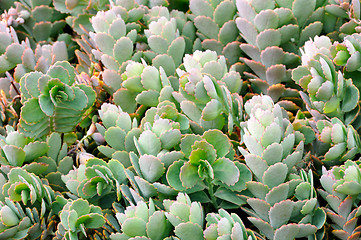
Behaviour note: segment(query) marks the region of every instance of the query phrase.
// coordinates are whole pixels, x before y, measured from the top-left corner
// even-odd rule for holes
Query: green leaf
[[[214,177],[224,183],[230,186],[233,185],[239,180],[240,174],[239,170],[233,162],[226,158],[221,158],[214,162],[212,165],[214,173]]]
[[[122,231],[127,235],[130,237],[142,236],[146,236],[147,232],[146,231],[146,222],[142,219],[135,217],[131,218],[126,219],[122,225]]]
[[[115,43],[113,51],[113,55],[115,59],[120,65],[124,62],[131,59],[131,57],[133,53],[133,42],[127,37],[122,37]]]
[[[296,0],[293,2],[292,9],[293,14],[297,20],[299,26],[302,28],[308,18],[314,12],[316,4],[316,0]]]
[[[146,226],[147,235],[150,239],[155,240],[162,240],[167,237],[168,237],[171,230],[172,230],[172,226],[166,218],[163,212],[159,211],[155,211],[149,218],[149,220]]]
[[[199,16],[194,19],[194,23],[198,30],[208,38],[213,39],[218,39],[219,28],[217,24],[209,17],[201,16]]]
[[[8,162],[9,162],[11,166],[22,166],[22,165],[25,160],[25,154],[24,150],[18,147],[11,145],[7,145],[2,148],[2,149]]]
[[[271,10],[265,10],[256,15],[256,16],[254,20],[254,23],[259,32],[261,32],[267,29],[277,29],[277,28],[279,24],[279,18],[275,11]]]
[[[274,206],[270,208],[269,214],[270,222],[271,226],[275,229],[279,228],[284,224],[286,224],[289,220],[291,216],[293,208],[293,202],[289,200],[285,200],[275,204]]]
[[[32,142],[25,146],[23,150],[24,150],[26,155],[25,162],[30,162],[38,158],[39,157],[43,156],[48,152],[49,148],[48,144],[44,142]]]
[[[270,46],[279,46],[281,43],[281,35],[279,31],[277,30],[272,29],[269,29],[265,30],[257,35],[256,42],[257,45],[260,50],[263,50]]]
[[[183,186],[187,188],[191,188],[195,186],[200,179],[199,175],[198,174],[198,168],[195,166],[194,166],[188,162],[181,167],[180,172],[180,179],[182,183]]]
[[[188,222],[189,223],[182,223],[176,226],[174,231],[176,235],[177,236],[181,239],[179,240],[190,240],[188,239],[197,240],[202,240],[204,239],[203,235],[203,231],[201,227],[197,224],[192,223]]]
[[[209,143],[215,148],[217,154],[217,158],[220,158],[225,156],[228,154],[230,147],[231,149],[231,144],[229,138],[219,130],[213,129],[205,132],[202,137],[204,139]]]
[[[267,185],[270,188],[276,187],[277,186],[284,182],[287,176],[288,170],[287,165],[283,163],[277,163],[273,165],[272,165],[264,172],[263,179],[263,183]]]
[[[155,157],[151,155],[142,155],[139,159],[139,165],[143,175],[146,180],[152,183],[156,181],[162,176],[165,171],[164,165],[159,158]]]
[[[155,156],[160,152],[161,148],[161,144],[160,140],[156,135],[156,134],[149,130],[145,130],[140,136],[138,140],[140,146],[146,155],[147,154]]]
[[[168,50],[169,45],[167,41],[163,38],[157,35],[153,35],[148,38],[148,43],[149,47],[156,53],[159,54],[166,54]]]

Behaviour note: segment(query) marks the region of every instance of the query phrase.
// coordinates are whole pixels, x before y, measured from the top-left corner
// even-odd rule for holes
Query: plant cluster
[[[353,240],[361,238],[360,218],[361,214],[361,106],[360,101],[361,79],[361,1],[331,0],[110,0],[2,0],[0,9],[0,239],[46,240],[50,239],[173,240],[253,240],[334,239]]]

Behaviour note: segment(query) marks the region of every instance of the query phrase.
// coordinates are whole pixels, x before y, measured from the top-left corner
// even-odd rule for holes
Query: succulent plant
[[[194,45],[200,44],[203,49],[208,49],[217,52],[217,55],[224,55],[227,60],[229,65],[232,65],[238,62],[241,55],[241,52],[239,48],[239,33],[234,19],[237,11],[235,1],[220,1],[216,2],[208,0],[191,0],[189,6],[192,13],[189,15],[198,31],[197,32],[197,38],[195,41]]]
[[[145,239],[164,239],[169,236],[173,228],[171,224],[167,219],[163,211],[156,210],[156,206],[150,198],[148,206],[144,201],[137,202],[137,204],[133,206],[128,206],[124,212],[116,212],[116,218],[121,228],[120,233],[111,234],[110,238],[111,240],[126,239],[134,239],[138,238]]]
[[[340,120],[336,118],[332,118],[331,121],[323,120],[319,120],[317,123],[318,135],[318,139],[322,144],[318,145],[317,150],[319,156],[324,156],[323,162],[328,166],[332,165],[341,164],[347,160],[353,159],[356,154],[360,152],[361,148],[361,144],[359,136],[355,129],[350,125],[345,126]]]
[[[233,127],[239,123],[242,119],[242,109],[243,103],[242,99],[238,94],[242,86],[242,80],[240,76],[237,72],[233,71],[228,72],[224,56],[217,57],[216,52],[208,50],[204,52],[196,51],[192,56],[188,55],[185,56],[183,65],[185,70],[179,69],[177,71],[180,78],[179,83],[180,87],[178,92],[173,92],[173,96],[180,104],[182,110],[192,122],[191,123],[192,127],[197,129],[201,132],[212,128],[219,129],[227,129],[229,133],[233,132]]]
[[[321,6],[323,1],[310,0],[306,2],[300,0],[278,1],[254,2],[256,1],[237,0],[237,7],[239,16],[236,20],[236,24],[247,44],[241,44],[241,50],[248,56],[240,59],[253,71],[246,71],[246,75],[250,82],[254,92],[270,95],[275,102],[280,101],[284,108],[295,113],[302,106],[302,102],[299,102],[299,95],[291,78],[291,69],[295,68],[299,63],[298,48],[302,46],[309,38],[320,34],[323,27],[323,14],[324,8]]]
[[[257,240],[256,236],[252,230],[246,229],[245,225],[241,219],[237,214],[233,213],[229,214],[226,210],[220,209],[219,208],[218,213],[208,213],[206,217],[207,224],[204,233],[204,240],[214,240],[226,238],[233,240],[239,239],[240,240]]]
[[[204,215],[204,211],[201,204],[198,202],[192,202],[188,195],[180,192],[175,200],[164,199],[163,203],[165,210],[165,215],[168,220],[173,226],[175,235],[181,240],[191,239],[198,240],[204,239],[203,235]]]
[[[245,202],[243,198],[238,197],[238,194],[245,189],[245,183],[251,180],[252,176],[248,168],[242,163],[233,160],[234,154],[234,150],[228,137],[218,130],[213,129],[205,132],[202,136],[191,134],[187,134],[182,138],[180,147],[186,158],[173,162],[169,167],[166,175],[169,185],[178,191],[185,191],[189,194],[194,193],[190,196],[195,198],[203,196],[202,202],[211,202],[215,208],[221,207],[226,208],[233,208],[243,205]],[[199,192],[206,188],[208,192],[208,196],[201,192]]]
[[[313,187],[312,171],[307,174],[303,171],[300,178],[297,174],[295,166],[303,160],[304,143],[301,141],[297,144],[296,139],[300,139],[299,133],[295,132],[285,113],[278,104],[274,104],[271,98],[266,96],[255,96],[244,104],[245,110],[249,117],[247,121],[242,125],[242,140],[247,148],[247,150],[239,146],[239,150],[244,157],[246,164],[255,176],[255,180],[246,183],[247,189],[254,197],[248,197],[247,202],[253,209],[243,208],[250,215],[249,220],[265,235],[267,239],[291,239],[312,236],[316,239],[321,239],[323,235],[316,237],[317,230],[322,228],[325,220],[325,213],[317,205],[317,200],[315,191]],[[298,201],[293,201],[288,199],[295,195]]]
[[[23,38],[28,37],[32,43],[45,42],[49,42],[56,39],[59,34],[62,33],[66,23],[64,19],[66,15],[62,14],[55,9],[52,5],[52,1],[50,0],[43,1],[29,0],[25,0],[23,1],[17,1],[14,3],[15,7],[11,7],[7,13],[3,14],[2,18],[8,20],[8,26],[12,25]]]
[[[183,114],[179,112],[175,103],[165,100],[164,100],[155,107],[153,107],[147,110],[144,116],[141,121],[140,127],[141,129],[145,129],[145,123],[149,123],[153,126],[154,122],[161,118],[162,119],[166,119],[170,121],[173,125],[177,125],[182,134],[187,133],[191,133],[189,127],[190,127],[189,123],[189,119]]]
[[[35,207],[31,208],[27,207],[27,208],[22,207],[18,202],[14,202],[7,198],[2,202],[0,202],[0,238],[3,239],[51,239],[52,232],[53,230],[54,216],[52,211],[48,212],[39,212]]]
[[[303,62],[302,66],[297,67],[292,73],[292,77],[309,95],[309,96],[301,91],[300,93],[307,106],[310,113],[314,115],[318,113],[324,114],[328,117],[336,117],[348,124],[354,121],[357,113],[353,110],[358,109],[359,90],[356,88],[351,79],[345,79],[343,73],[336,68],[331,58],[323,53],[323,52],[327,53],[328,41],[324,37],[324,40],[318,42],[316,41],[309,45],[305,44],[305,50],[302,54]],[[318,49],[317,52],[313,51],[314,48]]]
[[[166,100],[175,101],[172,95],[174,88],[178,88],[178,82],[172,78],[168,78],[162,67],[158,70],[156,67],[132,61],[128,61],[125,72],[121,74],[122,79],[121,82],[112,82],[108,85],[116,84],[116,91],[113,96],[115,104],[119,105],[125,112],[133,113],[139,105],[155,107],[160,102]],[[104,81],[108,81],[108,72],[104,71]],[[121,83],[121,87],[119,88],[120,83]]]
[[[360,76],[361,66],[359,63],[358,59],[360,55],[361,47],[361,37],[359,33],[353,34],[345,37],[342,43],[335,42],[331,49],[331,53],[333,58],[333,62],[337,65],[340,66],[346,78],[350,77],[355,79]],[[361,88],[361,82],[353,80],[353,84],[359,89]]]
[[[133,121],[127,112],[123,112],[121,108],[117,106],[112,104],[104,103],[99,111],[99,116],[102,121],[102,125],[96,123],[97,130],[99,131],[92,135],[94,140],[99,142],[99,145],[105,142],[110,146],[98,146],[98,150],[102,153],[109,158],[114,158],[119,160],[126,168],[130,166],[130,162],[128,152],[138,152],[134,142],[134,137],[139,137],[142,131],[138,128],[138,124],[135,118]]]
[[[179,32],[177,29],[177,23],[175,18],[168,19],[162,16],[156,21],[152,21],[149,25],[149,29],[144,30],[145,36],[147,37],[148,45],[157,55],[152,61],[153,65],[158,67],[162,66],[164,69],[167,75],[175,75],[175,69],[181,64],[183,56],[185,49],[185,42],[184,38],[179,36]]]
[[[24,51],[22,57],[22,61],[16,66],[14,76],[15,79],[18,83],[22,77],[27,73],[34,72],[32,71],[37,71],[41,72],[45,74],[47,72],[51,65],[55,64],[58,61],[64,61],[68,60],[67,48],[64,41],[59,41],[61,42],[56,42],[52,44],[39,45],[38,44],[34,52],[29,47]]]
[[[77,168],[70,171],[67,175],[63,175],[61,178],[71,193],[84,199],[89,199],[90,202],[95,203],[106,208],[111,206],[112,201],[116,199],[119,201],[121,198],[120,185],[126,183],[126,177],[123,165],[117,160],[113,159],[107,162],[97,158],[87,159],[86,164],[82,164]]]
[[[0,21],[0,31],[2,38],[0,45],[0,73],[4,73],[4,72],[12,70],[17,64],[21,63],[21,58],[24,50],[30,48],[29,42],[25,42],[23,41],[20,43],[16,33],[12,26],[8,27],[4,21]]]
[[[125,22],[122,18],[122,7],[114,7],[107,11],[99,11],[96,15],[92,17],[92,26],[95,32],[90,32],[89,35],[96,45],[99,50],[93,50],[93,53],[98,60],[101,60],[104,65],[107,69],[112,70],[118,72],[123,62],[130,60],[133,54],[133,45],[136,40],[137,36],[137,32],[136,28],[128,30]]]
[[[81,84],[74,84],[76,76],[74,69],[68,62],[63,61],[56,63],[49,68],[46,74],[38,72],[34,72],[24,75],[20,82],[20,88],[22,92],[21,99],[23,106],[21,109],[20,130],[27,136],[36,137],[40,137],[45,135],[52,131],[63,132],[71,132],[82,119],[85,112],[92,106],[95,101],[95,93],[91,87]]]
[[[323,169],[323,174],[320,179],[321,184],[323,188],[318,190],[320,194],[327,202],[328,206],[325,210],[328,217],[332,220],[333,224],[331,225],[333,229],[332,232],[338,239],[356,239],[360,237],[361,233],[361,228],[356,224],[360,213],[358,205],[360,198],[359,194],[361,193],[360,189],[360,168],[358,163],[349,160],[343,165],[334,167],[330,170]]]
[[[11,169],[7,175],[7,180],[3,177],[0,181],[2,191],[0,194],[0,201],[4,201],[6,197],[12,201],[17,202],[21,202],[25,205],[30,204],[32,205],[37,204],[45,207],[48,209],[50,208],[55,196],[53,190],[49,186],[46,180],[41,179],[32,173],[28,173],[26,170],[16,167]]]
[[[89,204],[86,200],[80,199],[70,200],[69,199],[61,211],[59,216],[61,220],[56,231],[54,239],[86,239],[88,235],[90,235],[92,230],[100,228],[105,224],[105,220],[100,207]]]

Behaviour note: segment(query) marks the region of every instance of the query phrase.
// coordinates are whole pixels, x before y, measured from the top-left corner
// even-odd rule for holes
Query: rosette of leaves
[[[239,239],[240,240],[257,240],[256,236],[252,230],[246,229],[245,225],[241,219],[237,214],[233,213],[229,214],[228,212],[223,209],[219,209],[217,213],[208,213],[206,217],[207,225],[206,223],[206,228],[204,231],[204,239],[209,240],[214,240],[226,238],[233,240]]]
[[[61,221],[58,226],[54,239],[76,239],[87,239],[87,237],[92,235],[93,232],[100,228],[105,224],[105,220],[102,211],[100,207],[89,204],[87,200],[81,199],[75,200],[69,200],[65,205],[61,211],[59,215]]]
[[[53,133],[48,137],[46,142],[39,141],[35,141],[32,139],[24,136],[24,134],[20,133],[9,127],[8,126],[6,136],[0,135],[0,162],[2,166],[14,166],[21,167],[27,171],[35,174],[39,176],[45,176],[49,181],[51,187],[57,190],[65,186],[61,184],[60,175],[62,174],[66,174],[73,168],[73,159],[65,154],[67,154],[67,143],[62,143],[60,135],[57,133]]]
[[[23,38],[28,37],[32,43],[44,42],[48,42],[57,38],[60,33],[63,33],[63,30],[66,25],[65,19],[66,15],[61,13],[54,8],[51,0],[38,1],[34,0],[24,0],[26,1],[15,2],[15,8],[10,8],[10,10],[18,13],[19,17],[23,18],[24,20],[22,24],[18,24],[18,26],[14,26],[18,32]]]
[[[107,157],[116,159],[120,161],[126,168],[130,166],[130,162],[128,153],[132,151],[137,153],[137,149],[134,143],[134,137],[138,138],[141,134],[142,130],[138,128],[138,124],[136,119],[132,119],[128,113],[123,112],[121,108],[117,106],[112,104],[104,103],[99,111],[99,116],[102,121],[102,125],[98,123],[96,125],[98,133],[92,135],[94,140],[100,139],[108,144],[108,146],[103,146],[105,145],[98,146],[98,150]]]
[[[204,52],[197,51],[192,55],[185,55],[183,64],[185,71],[179,68],[177,72],[180,77],[179,82],[180,87],[178,92],[174,92],[173,96],[180,104],[181,109],[191,121],[191,125],[199,132],[213,128],[220,129],[226,128],[230,134],[233,130],[233,127],[239,123],[242,119],[242,109],[243,103],[242,99],[238,94],[242,86],[242,80],[240,76],[236,71],[228,71],[223,55],[218,58],[216,52],[208,50]]]
[[[178,193],[176,200],[164,199],[163,203],[165,210],[165,215],[168,220],[173,226],[175,235],[181,240],[191,239],[198,240],[204,239],[203,233],[204,217],[204,211],[201,204],[197,201],[192,202],[188,195],[184,193]]]
[[[166,217],[164,212],[157,210],[155,205],[152,199],[149,199],[149,204],[147,205],[144,201],[140,201],[135,205],[129,206],[122,212],[116,212],[116,218],[121,228],[120,232],[114,233],[110,235],[110,240],[132,239],[136,239],[140,238],[143,239],[162,240],[167,238],[171,234],[173,227],[169,221]]]
[[[302,161],[304,146],[303,141],[296,143],[298,133],[293,130],[293,127],[284,111],[278,104],[273,104],[272,99],[268,96],[255,96],[245,103],[245,110],[249,117],[247,121],[242,125],[242,140],[247,150],[239,146],[239,150],[244,157],[246,164],[254,174],[255,180],[246,183],[247,189],[254,197],[247,198],[247,202],[251,209],[243,208],[250,215],[249,220],[265,235],[267,239],[291,239],[312,236],[324,225],[325,213],[317,205],[317,200],[315,191],[313,188],[312,171],[308,174],[302,173],[300,178],[294,166]],[[295,195],[298,201],[293,201],[288,199]]]
[[[92,51],[96,59],[100,60],[102,63],[111,73],[119,75],[120,68],[124,62],[131,59],[133,55],[134,48],[133,46],[137,39],[137,33],[140,29],[135,26],[132,28],[128,27],[122,17],[124,15],[122,7],[114,7],[107,11],[99,11],[96,15],[91,18],[94,31],[89,33],[90,38],[94,41],[97,48]],[[142,15],[137,17],[141,19]]]
[[[245,62],[251,71],[247,71],[244,73],[249,82],[250,86],[254,93],[270,95],[274,102],[279,102],[284,108],[293,112],[300,108],[301,103],[299,101],[299,94],[297,90],[298,85],[295,85],[291,78],[292,69],[299,63],[299,56],[293,53],[283,51],[280,47],[274,46],[269,46],[262,50],[259,49],[250,44],[241,44],[240,49],[249,57],[241,57],[241,61]]]
[[[183,114],[179,112],[175,103],[165,100],[160,103],[155,107],[150,108],[146,111],[144,116],[141,121],[140,127],[141,129],[145,129],[145,123],[149,123],[153,126],[154,122],[161,118],[162,119],[168,119],[173,125],[176,124],[182,134],[189,133],[191,133],[189,127],[190,129],[189,119]]]
[[[21,63],[22,59],[21,58],[25,49],[30,49],[30,44],[28,41],[26,42],[23,41],[20,43],[14,28],[7,26],[5,22],[1,21],[0,24],[0,34],[1,38],[0,45],[0,73],[5,73],[3,72],[9,71],[16,67],[17,64]]]
[[[352,159],[360,152],[361,148],[361,144],[359,136],[355,129],[350,125],[345,126],[342,121],[337,118],[332,118],[331,121],[323,120],[317,121],[318,139],[321,143],[317,148],[317,152],[319,156],[325,156],[322,160],[324,164],[328,166],[332,165],[341,164],[347,160]]]
[[[160,17],[157,21],[153,21],[148,25],[149,29],[144,30],[144,33],[147,38],[148,44],[151,50],[155,52],[157,55],[152,61],[153,66],[160,67],[161,65],[164,69],[167,75],[174,75],[176,69],[182,62],[183,55],[185,50],[185,42],[184,38],[179,36],[179,32],[177,29],[177,23],[175,18],[168,19],[165,17]]]
[[[180,124],[167,119],[160,118],[156,116],[154,121],[151,125],[148,121],[144,125],[144,129],[138,138],[134,138],[135,143],[139,157],[133,152],[130,153],[130,159],[133,169],[135,170],[136,176],[130,171],[131,167],[127,169],[128,178],[134,189],[138,190],[139,194],[146,199],[160,195],[169,196],[173,196],[177,194],[177,192],[167,184],[165,173],[171,164],[183,158],[184,154],[180,151],[176,151],[175,148],[179,148],[181,137]]]
[[[19,128],[26,136],[39,138],[53,131],[65,133],[73,131],[79,122],[80,123],[86,111],[94,104],[96,96],[91,87],[81,84],[75,84],[76,73],[73,67],[67,62],[64,61],[56,63],[49,68],[46,74],[39,72],[34,72],[26,74],[20,81],[21,98],[22,106],[19,124]]]
[[[331,226],[333,228],[332,232],[338,239],[356,239],[360,237],[361,233],[361,227],[357,224],[360,214],[360,207],[358,207],[360,199],[361,188],[360,181],[361,172],[358,163],[349,160],[343,165],[334,167],[330,170],[323,169],[323,174],[320,179],[323,189],[318,189],[320,195],[328,202],[328,206],[324,208],[328,217],[333,223]]]
[[[34,52],[31,48],[26,48],[23,53],[21,57],[21,62],[18,63],[15,69],[14,78],[18,83],[22,77],[27,73],[34,72],[32,71],[37,71],[41,72],[45,74],[47,72],[51,65],[55,64],[58,61],[64,61],[68,60],[68,57],[66,44],[63,40],[59,42],[56,42],[50,45],[51,44],[42,45],[38,44]]]
[[[323,27],[323,23],[324,1],[312,0],[307,0],[307,2],[300,0],[276,1],[269,0],[260,2],[254,1],[250,2],[246,0],[236,0],[239,18],[236,19],[236,24],[240,31],[242,37],[250,44],[262,50],[270,46],[279,46],[283,48],[287,51],[297,53],[299,47],[301,47],[308,39],[320,34]]]
[[[53,219],[52,212],[40,212],[35,208],[25,208],[21,206],[18,202],[14,202],[7,198],[2,202],[0,202],[0,238],[3,239],[49,239],[52,234],[53,230],[53,225],[51,224],[54,220]]]
[[[72,170],[66,175],[62,175],[61,178],[67,188],[71,193],[84,199],[89,199],[90,202],[95,203],[106,208],[110,207],[113,201],[118,200],[119,202],[121,198],[120,185],[126,183],[127,180],[124,167],[118,160],[112,159],[107,162],[96,158],[86,160],[88,161],[84,164],[80,164],[78,168]]]
[[[4,201],[6,197],[15,202],[21,202],[25,205],[29,204],[33,205],[36,204],[42,208],[46,208],[49,209],[54,199],[54,191],[49,187],[48,183],[45,179],[41,179],[33,173],[29,173],[25,170],[19,167],[11,168],[11,169],[7,175],[7,179],[0,177],[0,184],[2,191],[0,194],[0,201]]]
[[[241,54],[239,47],[239,33],[234,19],[237,11],[235,1],[220,1],[216,2],[208,0],[190,0],[189,7],[192,13],[188,15],[192,20],[198,31],[196,33],[198,38],[195,41],[194,45],[199,45],[204,49],[208,49],[217,52],[217,55],[224,55],[230,65],[237,63]]]
[[[278,1],[269,0],[261,2],[242,0],[237,0],[237,6],[239,17],[235,20],[241,35],[248,44],[241,44],[241,49],[248,57],[241,60],[253,71],[247,74],[252,86],[257,93],[269,94],[276,101],[280,98],[286,100],[282,105],[289,110],[295,110],[302,102],[297,101],[298,95],[292,88],[296,88],[291,79],[290,69],[295,68],[299,63],[298,48],[302,46],[309,38],[320,34],[323,27],[323,16],[324,8],[320,6],[324,3],[316,0],[307,0],[307,2],[300,0]]]
[[[359,33],[353,34],[345,37],[343,43],[335,43],[331,49],[333,60],[334,63],[342,68],[345,77],[350,77],[354,79],[353,83],[359,90],[361,88],[361,84],[356,80],[361,74],[361,66],[358,59],[360,59],[361,55],[361,37]]]
[[[327,56],[321,53],[318,53],[304,65],[300,66],[293,70],[292,77],[298,85],[299,84],[308,94],[308,95],[303,92],[300,92],[301,96],[305,102],[310,113],[320,119],[320,113],[325,115],[328,117],[336,117],[343,121],[346,125],[352,123],[355,119],[359,108],[358,104],[359,96],[359,90],[356,88],[351,79],[345,79],[343,73],[337,70],[331,59]]]
[[[334,0],[329,2],[329,3],[325,8],[325,14],[324,29],[328,35],[334,39],[339,41],[343,39],[347,36],[356,33],[360,33],[360,16],[361,12],[360,7],[361,6],[359,1],[346,1]]]
[[[228,137],[218,130],[213,129],[207,131],[202,135],[187,134],[182,138],[180,146],[181,152],[185,155],[184,159],[173,162],[169,167],[166,175],[169,185],[178,191],[185,191],[189,194],[192,193],[191,197],[200,198],[202,202],[211,202],[215,208],[221,207],[226,208],[233,208],[241,206],[245,203],[244,199],[238,196],[245,188],[245,182],[252,180],[251,172],[244,164],[234,160],[234,151],[231,143]],[[207,189],[208,194],[200,190]]]
[[[135,112],[137,107],[142,104],[145,107],[153,107],[157,106],[159,102],[166,100],[175,101],[172,95],[173,90],[178,88],[178,80],[175,78],[168,78],[162,67],[158,69],[153,66],[147,66],[144,62],[142,63],[132,61],[128,61],[125,71],[121,74],[122,82],[114,82],[115,78],[109,79],[107,73],[104,72],[104,81],[108,81],[110,80],[113,82],[108,82],[109,85],[113,85],[116,91],[113,95],[115,104],[119,105],[124,111],[131,113]]]

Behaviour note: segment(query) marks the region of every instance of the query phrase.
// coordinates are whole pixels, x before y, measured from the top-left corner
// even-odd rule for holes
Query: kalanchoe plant
[[[47,72],[51,65],[55,64],[58,61],[64,61],[68,60],[67,48],[64,41],[59,41],[61,42],[56,42],[50,45],[51,44],[42,45],[38,44],[34,52],[30,47],[26,49],[21,57],[21,62],[16,66],[14,76],[16,81],[19,82],[21,78],[27,73],[34,72],[32,71],[37,71],[41,72],[45,74]]]
[[[269,1],[261,2],[242,0],[236,0],[239,17],[236,20],[236,24],[247,44],[241,44],[242,51],[249,56],[241,59],[253,72],[246,71],[246,75],[250,80],[252,88],[255,92],[270,95],[274,101],[285,100],[282,104],[287,110],[294,111],[303,103],[296,100],[300,97],[295,90],[297,89],[291,78],[290,69],[295,68],[299,63],[298,48],[302,46],[309,38],[320,34],[323,26],[323,13],[324,9],[321,5],[321,1],[311,0],[304,1],[300,0],[278,1]]]
[[[14,202],[7,198],[2,202],[0,202],[0,238],[3,239],[50,239],[51,236],[54,230],[52,224],[51,224],[54,220],[54,216],[52,211],[48,212],[41,212],[35,208],[25,208],[21,206],[18,202]]]
[[[157,210],[155,205],[152,199],[149,199],[149,205],[142,201],[138,202],[136,205],[127,207],[123,212],[116,212],[116,218],[121,228],[120,233],[111,234],[110,238],[111,240],[132,239],[140,238],[143,239],[157,239],[161,240],[164,239],[170,235],[173,229],[173,227],[169,221],[166,217],[164,211]]]
[[[330,57],[321,52],[327,52],[328,44],[321,46],[316,41],[310,46],[306,45],[305,50],[302,54],[303,61],[301,66],[297,67],[292,73],[292,77],[309,95],[309,96],[301,91],[300,93],[306,104],[310,113],[320,118],[319,113],[324,114],[328,117],[337,117],[347,124],[352,123],[355,119],[359,108],[358,104],[359,94],[359,90],[356,88],[351,79],[346,79],[341,71],[338,71]],[[311,49],[316,47],[317,55],[313,50],[306,49],[314,45]],[[327,43],[327,41],[322,41],[323,43]]]
[[[9,23],[16,29],[19,34],[29,38],[33,43],[38,42],[47,42],[56,39],[63,30],[66,25],[66,23],[64,19],[66,15],[62,14],[55,9],[52,5],[52,1],[50,0],[39,1],[29,0],[19,1],[14,2],[15,8],[10,8],[8,12],[2,15],[2,19],[7,19],[9,25]],[[9,21],[9,20],[13,19],[16,21]]]
[[[166,212],[165,215],[168,220],[173,226],[175,235],[181,240],[191,239],[198,240],[203,240],[204,211],[201,204],[198,202],[192,202],[188,195],[180,192],[175,200],[164,199],[163,204]]]
[[[316,152],[320,156],[324,156],[323,162],[327,165],[332,165],[341,164],[347,160],[352,159],[356,156],[355,155],[361,151],[361,144],[359,136],[355,129],[351,125],[345,126],[340,120],[336,118],[332,118],[331,122],[326,120],[320,120],[316,123],[318,131],[318,140],[322,143],[317,146]]]
[[[81,84],[75,84],[76,76],[74,69],[69,63],[64,61],[56,63],[49,68],[46,74],[38,72],[27,73],[21,80],[20,83],[22,93],[21,98],[23,105],[21,110],[20,129],[26,136],[37,137],[39,138],[53,131],[65,133],[73,131],[76,126],[82,120],[84,113],[95,103],[95,93],[91,87]]]
[[[121,82],[111,82],[110,84],[116,84],[113,89],[118,90],[113,94],[114,102],[122,108],[125,112],[133,113],[139,105],[143,105],[145,107],[149,106],[153,107],[157,106],[159,102],[166,100],[175,101],[172,95],[174,88],[178,90],[178,84],[177,79],[172,78],[168,78],[162,67],[158,69],[153,66],[147,66],[145,62],[141,63],[132,61],[128,61],[125,70],[121,75],[122,79]],[[104,71],[104,81],[109,80],[107,73]],[[119,85],[121,83],[121,88]]]
[[[179,191],[186,191],[189,193],[193,193],[192,197],[199,197],[203,195],[205,202],[211,202],[215,208],[221,207],[228,208],[233,208],[245,204],[244,200],[237,195],[245,189],[245,183],[251,180],[251,174],[249,170],[244,164],[237,161],[233,161],[234,151],[229,138],[220,131],[212,129],[205,132],[202,136],[191,134],[187,134],[182,138],[180,146],[185,158],[172,163],[167,172],[167,180],[170,186]],[[206,188],[208,192],[208,196],[201,192],[199,192]]]
[[[214,128],[217,129],[227,129],[229,133],[233,132],[234,125],[238,125],[242,118],[242,111],[243,103],[242,99],[238,94],[242,86],[242,80],[238,72],[232,71],[228,72],[224,56],[217,57],[216,52],[208,50],[204,52],[197,51],[192,55],[185,55],[183,64],[184,70],[176,69],[179,76],[179,92],[173,92],[174,98],[178,101],[183,112],[192,120],[191,125],[198,132]]]
[[[156,21],[152,21],[149,25],[149,29],[144,30],[145,35],[147,38],[149,47],[158,55],[153,60],[153,66],[162,66],[167,74],[168,75],[175,75],[175,69],[181,64],[183,56],[185,49],[185,41],[183,37],[179,37],[179,32],[177,28],[176,18],[167,19],[166,17],[161,17]]]
[[[211,213],[207,214],[206,219],[207,223],[206,228],[204,231],[204,240],[210,240],[226,238],[233,240],[239,239],[240,240],[257,240],[256,236],[254,232],[246,228],[242,220],[237,214],[233,213],[229,214],[226,210],[220,209],[219,208],[218,213]]]
[[[102,125],[97,123],[96,125],[98,132],[92,135],[94,140],[99,143],[98,150],[106,156],[110,158],[118,159],[126,168],[130,166],[130,162],[128,154],[130,151],[137,152],[136,147],[134,143],[134,137],[139,137],[142,131],[138,128],[138,124],[136,119],[132,119],[128,113],[123,112],[121,108],[117,106],[112,104],[104,103],[99,111],[99,116],[102,121]],[[106,142],[109,146],[100,145]]]
[[[52,203],[55,197],[54,192],[49,186],[46,180],[41,179],[32,173],[28,173],[28,172],[20,168],[16,167],[11,169],[7,175],[7,181],[1,174],[0,181],[0,185],[2,190],[0,194],[0,201],[4,201],[6,197],[13,201],[17,202],[21,202],[25,205],[32,205],[36,204],[44,208],[50,209]]]
[[[357,225],[360,214],[360,207],[358,207],[360,199],[361,187],[360,183],[361,181],[361,174],[359,164],[350,160],[347,160],[344,165],[334,167],[328,171],[323,167],[323,174],[320,179],[323,189],[319,189],[320,195],[327,201],[328,205],[325,209],[327,215],[333,223],[331,226],[333,227],[332,233],[340,239],[356,239],[360,237],[361,233],[361,227]]]
[[[250,215],[249,220],[265,235],[267,239],[290,239],[315,236],[317,230],[322,228],[325,220],[325,213],[317,205],[317,200],[315,191],[313,188],[312,172],[306,173],[302,172],[301,177],[297,175],[295,165],[299,164],[303,158],[304,145],[302,140],[297,144],[296,140],[299,133],[294,132],[293,127],[284,111],[278,104],[274,104],[272,100],[269,96],[255,96],[245,103],[245,110],[249,117],[247,121],[242,125],[242,139],[247,149],[239,147],[240,152],[245,158],[245,162],[255,176],[255,180],[246,183],[247,189],[254,197],[247,198],[247,203],[252,207],[243,209]],[[288,199],[295,195],[297,200],[293,201]],[[322,230],[320,234],[316,239],[321,239],[323,235]]]
[[[17,64],[21,63],[21,58],[23,53],[25,49],[29,49],[31,52],[29,41],[25,42],[23,41],[20,43],[16,33],[12,26],[8,27],[4,21],[0,21],[0,31],[2,39],[0,43],[0,73],[4,73],[4,72],[12,70]]]
[[[85,164],[81,164],[78,168],[70,171],[67,175],[63,175],[61,178],[71,193],[84,199],[89,199],[89,201],[96,204],[107,208],[111,206],[112,201],[120,201],[121,198],[120,185],[126,183],[126,177],[123,165],[117,160],[113,159],[108,162],[107,163],[100,159],[93,158],[88,160]]]
[[[228,61],[229,66],[230,65],[237,63],[241,54],[239,47],[240,43],[238,42],[239,34],[234,18],[236,14],[236,8],[235,1],[220,1],[216,2],[207,0],[191,0],[189,5],[192,13],[188,16],[193,20],[195,26],[198,30],[197,35],[198,37],[195,41],[194,45],[201,45],[203,49],[208,49],[217,52],[218,55],[224,55]]]
[[[69,200],[65,205],[61,211],[59,215],[61,221],[58,226],[57,232],[55,234],[55,239],[87,239],[88,234],[94,229],[100,228],[104,225],[105,221],[100,207],[89,204],[86,200],[80,199],[75,200]]]

